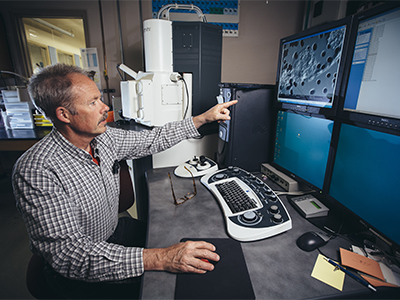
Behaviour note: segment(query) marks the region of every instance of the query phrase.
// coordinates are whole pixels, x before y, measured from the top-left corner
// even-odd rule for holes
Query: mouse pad
[[[175,294],[175,299],[255,299],[255,295],[249,275],[247,267],[240,243],[234,240],[225,238],[217,239],[191,239],[185,238],[180,241],[195,240],[203,240],[211,243],[217,248],[216,252],[220,257],[220,261],[215,264],[214,270],[205,274],[182,273],[177,275]]]

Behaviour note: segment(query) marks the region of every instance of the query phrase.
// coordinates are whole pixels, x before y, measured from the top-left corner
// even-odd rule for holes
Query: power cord
[[[189,104],[189,93],[186,81],[185,80],[182,75],[182,77],[180,79],[184,84],[185,88],[187,101],[185,110],[184,114],[183,119],[187,119],[186,118],[188,112]]]

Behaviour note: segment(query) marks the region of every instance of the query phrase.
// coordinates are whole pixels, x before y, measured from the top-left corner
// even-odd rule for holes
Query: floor
[[[0,299],[34,299],[27,290],[25,283],[25,279],[26,269],[31,256],[29,248],[28,236],[26,232],[24,224],[20,216],[15,207],[15,201],[13,196],[11,182],[10,178],[12,166],[16,160],[22,153],[16,152],[0,152],[0,235],[1,239],[0,248]]]

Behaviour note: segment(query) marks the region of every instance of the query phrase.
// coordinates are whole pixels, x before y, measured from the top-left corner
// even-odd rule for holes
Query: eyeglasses
[[[185,165],[184,167],[190,174],[192,178],[193,182],[193,187],[194,191],[190,193],[188,193],[182,197],[178,199],[176,198],[173,187],[172,180],[170,173],[168,171],[168,176],[169,176],[172,194],[172,195],[174,199],[174,204],[176,205],[180,205],[196,196],[197,192],[194,178],[192,173]]]

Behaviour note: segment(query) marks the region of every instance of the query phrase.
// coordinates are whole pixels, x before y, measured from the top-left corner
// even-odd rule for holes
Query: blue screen
[[[330,188],[329,194],[338,201],[396,243],[400,244],[399,218],[400,214],[400,197],[397,189],[400,181],[400,137],[342,123],[338,144]]]
[[[321,118],[307,116],[283,111],[279,111],[278,115],[274,155],[274,162],[295,175],[310,183],[316,187],[322,190],[325,173],[330,147],[331,137],[333,126],[333,121]]]

